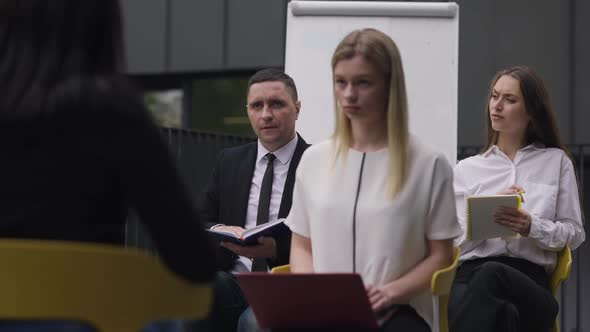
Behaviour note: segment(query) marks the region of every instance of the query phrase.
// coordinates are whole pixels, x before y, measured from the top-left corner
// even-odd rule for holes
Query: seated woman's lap
[[[415,332],[430,332],[431,330],[427,323],[417,313],[413,308],[408,305],[404,305],[399,307],[395,314],[387,321],[383,325],[379,331],[388,332],[410,331]],[[308,330],[294,329],[274,329],[273,332],[287,332],[306,331]],[[376,331],[374,330],[357,330],[347,329],[347,331],[355,332],[359,332]]]
[[[508,322],[508,326],[518,326],[518,331],[542,331],[551,327],[558,311],[558,306],[549,289],[549,281],[546,272],[539,266],[525,260],[505,257],[488,258],[465,262],[458,270],[449,301],[449,319],[452,332],[467,331],[477,327],[480,332],[498,329],[498,322],[513,319],[512,323]],[[503,320],[496,320],[498,315],[508,318]],[[511,327],[502,327],[508,331]]]
[[[431,330],[427,323],[426,323],[422,317],[418,315],[414,309],[408,305],[403,305],[405,306],[400,306],[396,313],[382,326],[381,331],[386,332],[406,331],[421,332],[430,332]]]

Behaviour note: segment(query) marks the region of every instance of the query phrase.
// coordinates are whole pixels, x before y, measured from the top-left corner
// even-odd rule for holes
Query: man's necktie
[[[263,224],[269,221],[269,212],[272,189],[272,185],[274,172],[273,167],[273,162],[276,157],[274,154],[270,153],[266,154],[267,162],[267,166],[262,181],[258,205],[258,208],[256,224],[259,225]],[[267,267],[266,258],[256,258],[253,260],[252,271],[267,271]]]

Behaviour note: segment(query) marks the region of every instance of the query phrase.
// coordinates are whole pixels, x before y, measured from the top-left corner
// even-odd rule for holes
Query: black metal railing
[[[198,196],[203,189],[214,167],[218,153],[225,148],[244,144],[255,141],[255,138],[227,134],[203,132],[173,128],[162,128],[162,133],[164,138],[168,143],[173,156],[177,159],[180,172],[189,190],[193,196],[196,202]],[[143,248],[153,252],[156,251],[149,236],[140,223],[134,212],[130,210],[130,215],[126,227],[126,245]]]

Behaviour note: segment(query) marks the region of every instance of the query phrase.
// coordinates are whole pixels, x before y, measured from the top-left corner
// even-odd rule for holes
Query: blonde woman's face
[[[388,87],[385,77],[378,69],[375,65],[366,60],[364,56],[357,55],[352,58],[338,61],[334,67],[333,80],[334,93],[339,109],[352,121],[385,121],[387,105]]]

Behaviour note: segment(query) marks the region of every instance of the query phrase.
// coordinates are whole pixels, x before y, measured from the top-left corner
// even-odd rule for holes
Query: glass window
[[[190,102],[191,108],[188,117],[188,127],[200,131],[215,132],[232,134],[244,136],[254,136],[253,132],[248,119],[246,111],[246,107],[247,85],[249,76],[237,76],[233,77],[211,78],[194,80],[190,86],[191,91]]]
[[[164,127],[178,128],[182,127],[182,117],[183,91],[178,89],[173,90],[153,91],[144,93],[144,101],[148,109],[149,109],[158,125]]]

